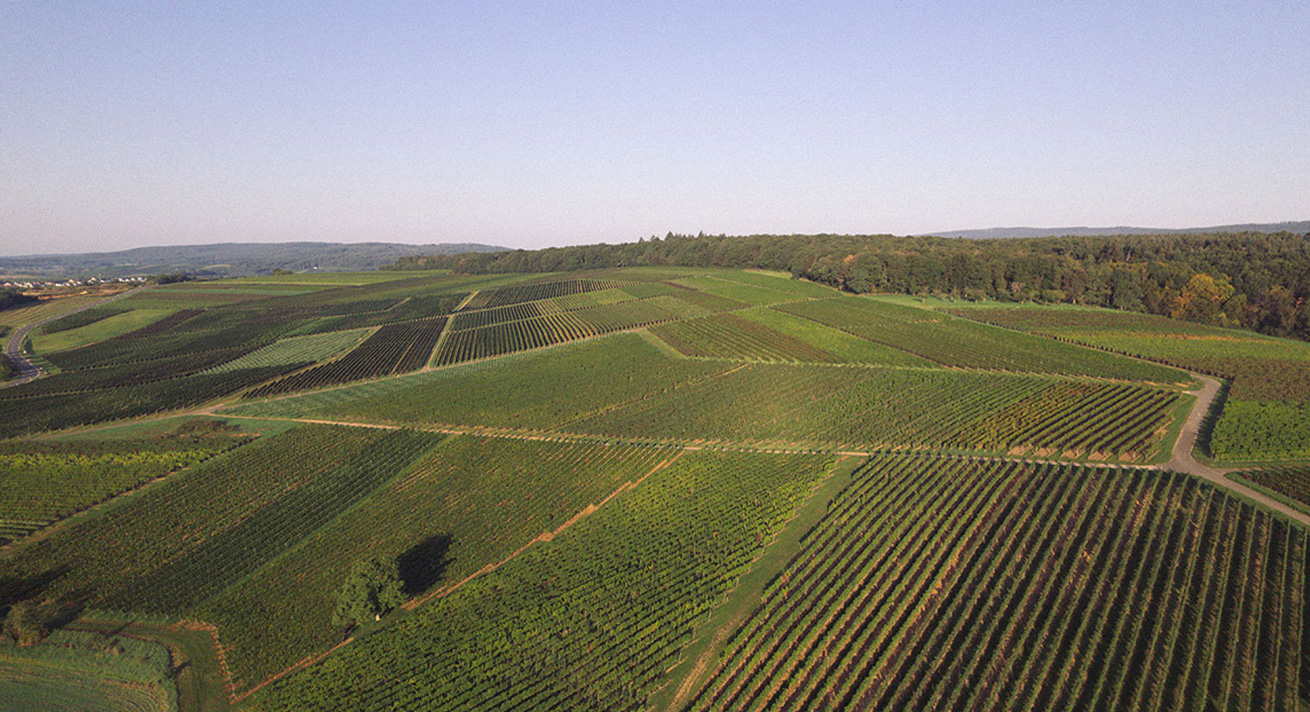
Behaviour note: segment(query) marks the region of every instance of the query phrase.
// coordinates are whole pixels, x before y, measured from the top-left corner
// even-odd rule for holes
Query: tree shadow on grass
[[[70,571],[67,564],[41,573],[30,576],[22,576],[0,579],[0,617],[12,605],[20,601],[39,596],[45,592],[48,586]]]
[[[1218,421],[1222,416],[1228,399],[1228,395],[1232,385],[1232,381],[1228,379],[1222,379],[1221,385],[1211,406],[1200,425],[1196,442],[1196,448],[1207,457],[1214,457],[1210,447],[1214,431]]]
[[[404,593],[412,597],[429,589],[439,581],[452,562],[446,557],[454,538],[449,533],[440,533],[426,538],[413,546],[398,557],[397,562]]]

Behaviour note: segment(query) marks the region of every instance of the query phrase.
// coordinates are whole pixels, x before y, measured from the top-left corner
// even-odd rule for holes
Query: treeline
[[[971,300],[1029,301],[1092,305],[1152,313],[1217,325],[1238,326],[1269,334],[1310,339],[1310,234],[1245,232],[1216,234],[1099,236],[974,240],[954,238],[823,235],[690,236],[672,234],[628,244],[406,257],[394,266],[399,269],[448,269],[462,273],[558,272],[632,266],[703,266],[778,270],[855,293],[881,292],[942,295]]]
[[[20,289],[9,287],[0,288],[0,311],[36,302],[37,298],[24,294]]]

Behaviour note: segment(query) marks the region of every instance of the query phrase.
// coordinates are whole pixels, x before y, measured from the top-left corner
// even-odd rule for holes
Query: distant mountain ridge
[[[920,233],[920,235],[953,238],[982,239],[1033,238],[1039,237],[1070,236],[1143,235],[1252,232],[1269,233],[1281,232],[1300,233],[1310,232],[1310,221],[1293,221],[1289,222],[1240,224],[1176,229],[1122,226],[1110,227],[1063,227],[1057,228],[1005,227]]]
[[[379,242],[349,243],[305,242],[280,243],[221,243],[198,245],[146,247],[106,253],[54,254],[0,257],[0,275],[23,275],[44,278],[107,278],[170,273],[184,273],[200,276],[244,276],[267,273],[277,269],[299,272],[312,270],[329,271],[350,271],[371,270],[390,265],[403,256],[503,251],[507,248],[471,243],[417,245]]]

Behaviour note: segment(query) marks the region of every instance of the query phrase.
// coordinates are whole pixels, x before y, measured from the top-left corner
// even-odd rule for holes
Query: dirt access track
[[[1192,475],[1234,492],[1301,524],[1310,527],[1310,516],[1266,494],[1227,477],[1236,468],[1217,468],[1198,461],[1194,455],[1197,441],[1205,419],[1210,414],[1221,389],[1221,383],[1213,378],[1195,373],[1191,374],[1202,383],[1201,389],[1191,392],[1197,399],[1174,445],[1172,457],[1169,462],[1159,466],[1159,469],[1175,471]]]

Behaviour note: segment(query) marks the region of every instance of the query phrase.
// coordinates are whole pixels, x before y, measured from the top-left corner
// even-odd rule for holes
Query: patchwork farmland
[[[1309,442],[1304,344],[1118,311],[856,297],[773,273],[668,266],[550,274],[475,276],[448,274],[289,275],[143,288],[111,303],[89,301],[9,315],[6,327],[35,323],[27,354],[42,376],[0,390],[0,670],[0,699],[19,708],[51,690],[99,709],[372,710],[1160,709],[1295,710],[1310,705]],[[388,577],[362,618],[342,614],[366,564]]]

